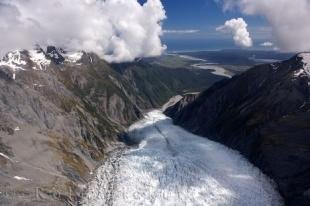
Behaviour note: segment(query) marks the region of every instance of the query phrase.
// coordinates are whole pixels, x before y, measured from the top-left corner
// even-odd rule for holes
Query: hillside
[[[174,119],[174,123],[179,125],[192,132],[224,144],[239,151],[255,165],[272,178],[277,184],[280,192],[286,201],[287,205],[310,205],[310,199],[309,191],[310,181],[310,112],[309,98],[310,94],[310,57],[310,53],[302,53],[286,61],[256,66],[248,71],[229,80],[223,80],[195,97],[186,97],[178,103],[168,109],[164,112]]]

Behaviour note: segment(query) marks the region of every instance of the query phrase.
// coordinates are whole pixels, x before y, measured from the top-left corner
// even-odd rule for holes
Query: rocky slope
[[[110,65],[95,54],[82,52],[68,52],[51,46],[46,49],[37,48],[29,51],[16,51],[8,53],[0,62],[0,203],[5,205],[22,203],[29,204],[76,204],[80,193],[92,172],[109,151],[117,146],[118,134],[124,130],[127,126],[141,117],[143,110],[158,106],[167,100],[170,96],[175,95],[186,87],[201,90],[209,83],[202,84],[203,78],[200,73],[210,75],[207,71],[200,72],[171,70],[166,77],[163,68],[153,68],[143,71],[150,65],[139,63],[116,65]],[[200,83],[184,80],[185,76],[196,76]]]
[[[287,205],[310,205],[310,88],[310,53],[302,53],[286,61],[277,63],[257,66],[246,72],[229,80],[223,80],[194,98],[187,97],[164,112],[174,119],[174,123],[180,125],[196,134],[202,135],[238,150],[265,173],[274,179],[277,184],[281,194],[285,198]]]
[[[116,64],[112,65],[114,69],[120,73],[124,79],[125,79],[133,86],[135,91],[145,100],[151,104],[150,106],[156,108],[160,107],[164,104],[173,96],[177,94],[181,94],[191,92],[197,92],[202,91],[207,88],[211,86],[216,82],[223,79],[223,77],[212,74],[209,70],[199,69],[177,68],[171,68],[154,64],[155,63],[149,63],[148,60],[141,60],[138,62],[130,63]]]

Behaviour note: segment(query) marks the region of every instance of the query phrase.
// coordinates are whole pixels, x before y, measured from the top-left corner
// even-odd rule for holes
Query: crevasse
[[[173,124],[171,120],[159,111],[152,111],[146,115],[144,119],[136,123],[129,128],[129,135],[132,140],[139,142],[139,146],[122,152],[118,151],[113,155],[98,170],[95,178],[89,185],[87,192],[82,202],[85,205],[203,205],[216,206],[221,205],[250,206],[273,206],[282,205],[282,200],[270,180],[238,153],[222,145],[201,137],[192,134]]]

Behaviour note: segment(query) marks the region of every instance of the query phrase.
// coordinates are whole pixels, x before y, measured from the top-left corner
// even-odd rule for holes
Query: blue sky
[[[167,45],[169,51],[178,50],[195,50],[214,49],[235,48],[235,45],[230,34],[223,34],[215,31],[215,28],[225,23],[225,21],[234,18],[242,17],[248,24],[248,29],[254,42],[254,48],[259,48],[260,43],[271,40],[270,29],[268,24],[264,18],[257,16],[245,16],[237,11],[231,11],[223,12],[221,5],[212,0],[161,0],[164,6],[168,17],[165,21],[163,26],[165,30],[199,30],[199,32],[187,34],[173,33],[166,34],[161,38]]]

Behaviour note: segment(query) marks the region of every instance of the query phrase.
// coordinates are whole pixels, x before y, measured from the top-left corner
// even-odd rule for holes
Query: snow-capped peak
[[[12,71],[13,77],[11,78],[15,79],[16,77],[16,72],[19,70],[26,70],[22,67],[25,66],[27,63],[22,57],[21,51],[17,50],[15,51],[9,52],[0,62],[0,67],[3,66],[9,67]]]
[[[58,64],[62,64],[65,60],[65,59],[62,54],[63,50],[57,48],[53,46],[48,46],[46,51],[45,54],[45,55],[55,63]]]
[[[78,61],[82,59],[83,53],[84,52],[78,51],[66,51],[60,48],[52,47],[54,46],[50,46],[47,48],[46,55],[50,58],[57,64],[67,63],[72,64],[78,64],[79,66]]]
[[[299,56],[298,57],[302,59],[303,67],[299,70],[295,71],[294,76],[296,77],[308,75],[306,76],[310,77],[310,53],[301,53],[297,55]]]
[[[32,50],[27,51],[23,50],[24,51],[18,50],[14,51],[7,54],[0,60],[0,68],[3,67],[7,68],[11,71],[13,80],[14,79],[15,81],[17,72],[21,70],[33,69],[36,70],[46,70],[52,61],[56,64],[64,64],[64,63],[72,65],[79,65],[82,63],[78,63],[81,59],[83,55],[83,52],[67,52],[62,49],[56,48],[52,46],[48,46],[46,51],[38,47]]]

